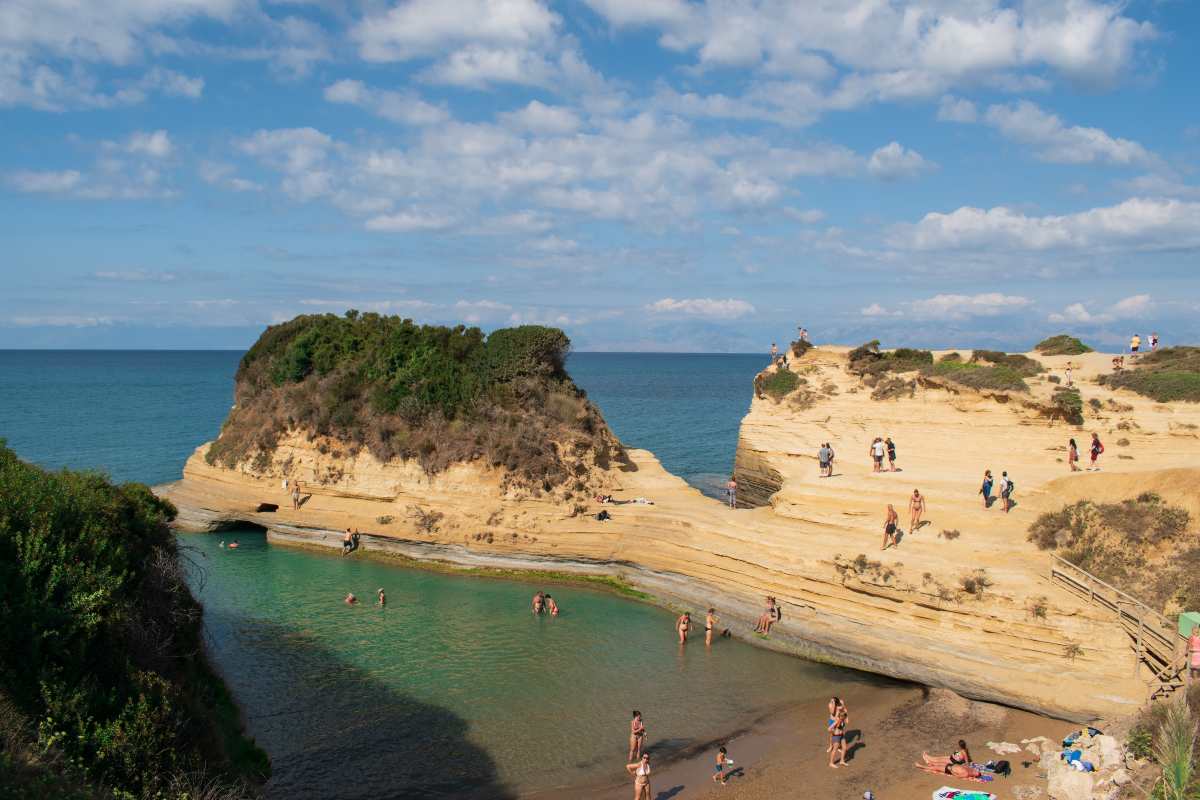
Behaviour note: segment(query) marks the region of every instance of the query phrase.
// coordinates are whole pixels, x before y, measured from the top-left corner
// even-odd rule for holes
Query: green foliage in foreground
[[[1008,367],[1017,372],[1023,377],[1031,377],[1044,371],[1045,367],[1041,363],[1022,354],[1010,354],[999,351],[979,350],[973,350],[971,359],[973,363],[983,362],[991,365]]]
[[[1067,422],[1078,425],[1084,423],[1082,411],[1083,406],[1081,394],[1077,388],[1059,387],[1054,390],[1052,397],[1052,403],[1057,413]]]
[[[795,390],[799,385],[799,377],[788,369],[780,369],[775,372],[764,376],[759,383],[760,390],[774,399],[778,400]]]
[[[1101,381],[1108,386],[1127,389],[1160,402],[1184,401],[1191,402],[1200,402],[1200,347],[1185,346],[1164,349],[1141,356],[1133,367],[1114,374],[1101,376]]]
[[[241,737],[235,710],[222,684],[207,667],[201,646],[201,610],[187,588],[174,537],[166,527],[176,510],[141,484],[114,485],[98,474],[65,471],[50,473],[20,461],[0,440],[0,698],[12,706],[10,716],[29,718],[34,751],[60,753],[59,766],[70,781],[103,788],[111,797],[149,797],[178,783],[178,776],[207,768],[262,777],[267,769],[265,755]],[[20,758],[10,741],[4,759]]]
[[[1092,348],[1083,343],[1080,339],[1063,334],[1049,337],[1038,343],[1034,349],[1038,352],[1048,356],[1059,355],[1080,355],[1088,352],[1092,352]]]
[[[1171,700],[1154,744],[1154,756],[1162,771],[1157,793],[1164,800],[1193,800],[1197,797],[1195,756],[1196,724],[1186,696],[1181,695]]]

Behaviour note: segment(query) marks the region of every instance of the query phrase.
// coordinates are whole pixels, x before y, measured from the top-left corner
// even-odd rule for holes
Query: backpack
[[[1007,490],[1010,495],[1015,491],[1015,483],[1010,479],[1007,486]]]

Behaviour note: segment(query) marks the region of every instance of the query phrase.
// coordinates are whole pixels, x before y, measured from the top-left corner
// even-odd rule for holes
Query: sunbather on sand
[[[972,761],[970,753],[965,741],[961,739],[958,742],[958,748],[954,753],[949,756],[931,756],[926,753],[921,754],[923,761],[927,764],[944,768],[947,764],[962,765],[969,765]]]
[[[969,765],[946,764],[944,767],[926,763],[917,763],[913,765],[921,770],[934,775],[947,775],[958,778],[980,782],[982,777],[982,772],[974,767]]]

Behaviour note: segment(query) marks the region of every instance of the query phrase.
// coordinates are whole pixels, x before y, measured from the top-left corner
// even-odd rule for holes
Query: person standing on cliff
[[[887,509],[887,516],[885,520],[884,527],[883,545],[880,550],[886,550],[891,545],[896,545],[896,534],[898,519],[898,515],[892,504],[888,504]]]
[[[731,475],[726,487],[727,496],[730,509],[735,509],[737,504],[736,494],[737,490],[737,483],[735,476]]]
[[[353,536],[350,528],[347,528],[343,536],[342,549],[342,556],[345,556],[353,550]]]
[[[778,349],[777,344],[773,342],[770,348],[770,363],[775,365],[778,354]]]
[[[1099,470],[1098,460],[1100,455],[1105,451],[1097,433],[1093,433],[1090,449],[1090,465],[1087,471]]]
[[[896,472],[896,446],[890,437],[886,437],[885,443],[889,465],[889,471]]]
[[[820,472],[820,477],[828,477],[831,471],[832,450],[829,448],[828,443],[823,443],[819,449],[818,453],[818,457]]]
[[[302,507],[300,501],[301,495],[301,484],[298,479],[293,485],[292,496],[293,506],[294,510],[298,510]]]
[[[873,472],[878,473],[882,471],[882,464],[886,449],[881,437],[875,437],[868,452],[873,460]]]

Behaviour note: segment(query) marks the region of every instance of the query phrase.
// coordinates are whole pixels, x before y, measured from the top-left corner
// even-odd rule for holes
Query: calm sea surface
[[[196,566],[194,585],[204,603],[211,653],[246,713],[249,730],[273,757],[270,795],[277,798],[508,797],[536,789],[621,778],[630,708],[645,711],[651,747],[665,754],[731,731],[764,711],[829,693],[860,676],[723,640],[708,651],[700,640],[680,649],[673,639],[672,616],[657,608],[578,587],[548,587],[565,612],[558,619],[534,619],[527,611],[532,582],[456,577],[269,546],[262,535],[250,531],[181,538]],[[231,403],[232,377],[240,354],[229,352],[0,352],[0,435],[24,458],[49,467],[95,468],[117,479],[157,483],[177,479],[189,452],[215,434]],[[731,469],[738,424],[748,405],[751,378],[763,359],[755,356],[576,354],[568,367],[626,444],[653,450],[668,468],[704,488]],[[339,599],[349,590],[369,601],[380,586],[388,592],[388,607],[346,607]],[[238,550],[219,548],[219,539],[240,539]]]

